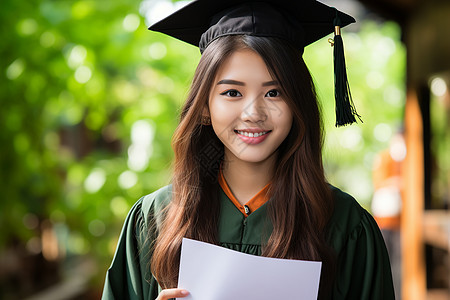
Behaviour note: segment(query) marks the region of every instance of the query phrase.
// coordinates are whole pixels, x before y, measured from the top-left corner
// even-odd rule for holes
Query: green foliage
[[[29,241],[40,234],[40,224],[45,220],[50,220],[58,237],[61,251],[67,255],[91,254],[98,261],[100,270],[105,270],[112,256],[121,225],[128,210],[138,198],[168,183],[172,156],[170,141],[177,122],[177,115],[200,55],[197,49],[162,35],[148,32],[139,11],[140,0],[90,1],[68,1],[38,0],[28,2],[2,0],[0,14],[1,29],[0,59],[0,144],[0,189],[2,193],[0,204],[0,252],[16,240],[25,245],[29,251],[40,251]],[[325,39],[306,49],[305,58],[315,78],[322,103],[328,135],[325,152],[328,175],[331,182],[350,191],[362,201],[368,203],[371,191],[370,174],[375,153],[386,146],[390,136],[400,122],[404,98],[405,53],[399,42],[399,27],[390,23],[380,25],[365,21],[358,34],[344,33],[349,78],[355,103],[365,123],[333,130],[334,119],[332,51]],[[128,153],[139,153],[143,156],[136,160]]]
[[[1,3],[1,25],[2,35],[1,52],[0,95],[2,107],[0,111],[1,173],[0,188],[3,194],[0,203],[0,251],[18,239],[24,245],[40,232],[40,223],[49,218],[53,224],[61,243],[60,248],[66,255],[93,254],[104,270],[111,258],[124,216],[133,203],[141,196],[169,182],[171,154],[170,140],[177,122],[177,114],[199,56],[198,49],[172,40],[161,35],[149,33],[139,12],[140,1],[62,1],[42,0],[27,4],[6,0]],[[129,167],[128,152],[131,144],[139,145],[142,135],[146,139],[140,149],[151,154],[149,161],[144,160],[140,166]],[[132,141],[131,132],[135,124],[140,124],[141,132]],[[31,247],[29,242],[29,251],[39,251],[39,247]]]

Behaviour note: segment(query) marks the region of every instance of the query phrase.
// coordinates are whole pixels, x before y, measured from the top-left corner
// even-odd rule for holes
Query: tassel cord
[[[351,94],[347,76],[343,42],[340,31],[341,22],[337,10],[336,11],[336,17],[334,21],[335,31],[335,35],[333,43],[334,65],[335,98],[336,106],[336,120],[335,127],[343,126],[357,122],[355,116],[362,122],[360,115],[356,111]]]

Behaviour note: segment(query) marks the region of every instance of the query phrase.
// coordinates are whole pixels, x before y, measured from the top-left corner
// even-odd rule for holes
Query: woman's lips
[[[244,143],[253,145],[258,144],[264,141],[271,132],[271,130],[263,131],[260,129],[250,129],[246,130],[234,130],[237,135]]]

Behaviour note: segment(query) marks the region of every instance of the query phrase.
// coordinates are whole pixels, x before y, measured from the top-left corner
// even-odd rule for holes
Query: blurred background
[[[99,299],[106,271],[111,261],[124,218],[134,201],[170,182],[172,152],[170,140],[177,123],[178,114],[200,55],[198,49],[161,34],[149,32],[145,27],[188,2],[163,0],[64,1],[48,0],[20,1],[2,0],[0,7],[0,144],[0,299]],[[349,80],[355,105],[364,122],[342,128],[334,128],[334,111],[332,51],[327,37],[306,48],[304,58],[313,75],[323,109],[326,132],[325,161],[327,176],[331,183],[347,191],[374,215],[382,230],[390,253],[398,299],[449,299],[449,277],[450,219],[448,208],[450,189],[450,100],[448,88],[450,82],[450,2],[443,0],[329,0],[324,2],[355,16],[357,22],[343,30]]]

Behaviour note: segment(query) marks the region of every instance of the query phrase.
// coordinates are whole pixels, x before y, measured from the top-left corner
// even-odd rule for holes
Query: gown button
[[[247,215],[251,214],[250,213],[250,210],[248,206],[246,205],[244,205],[244,210]]]

